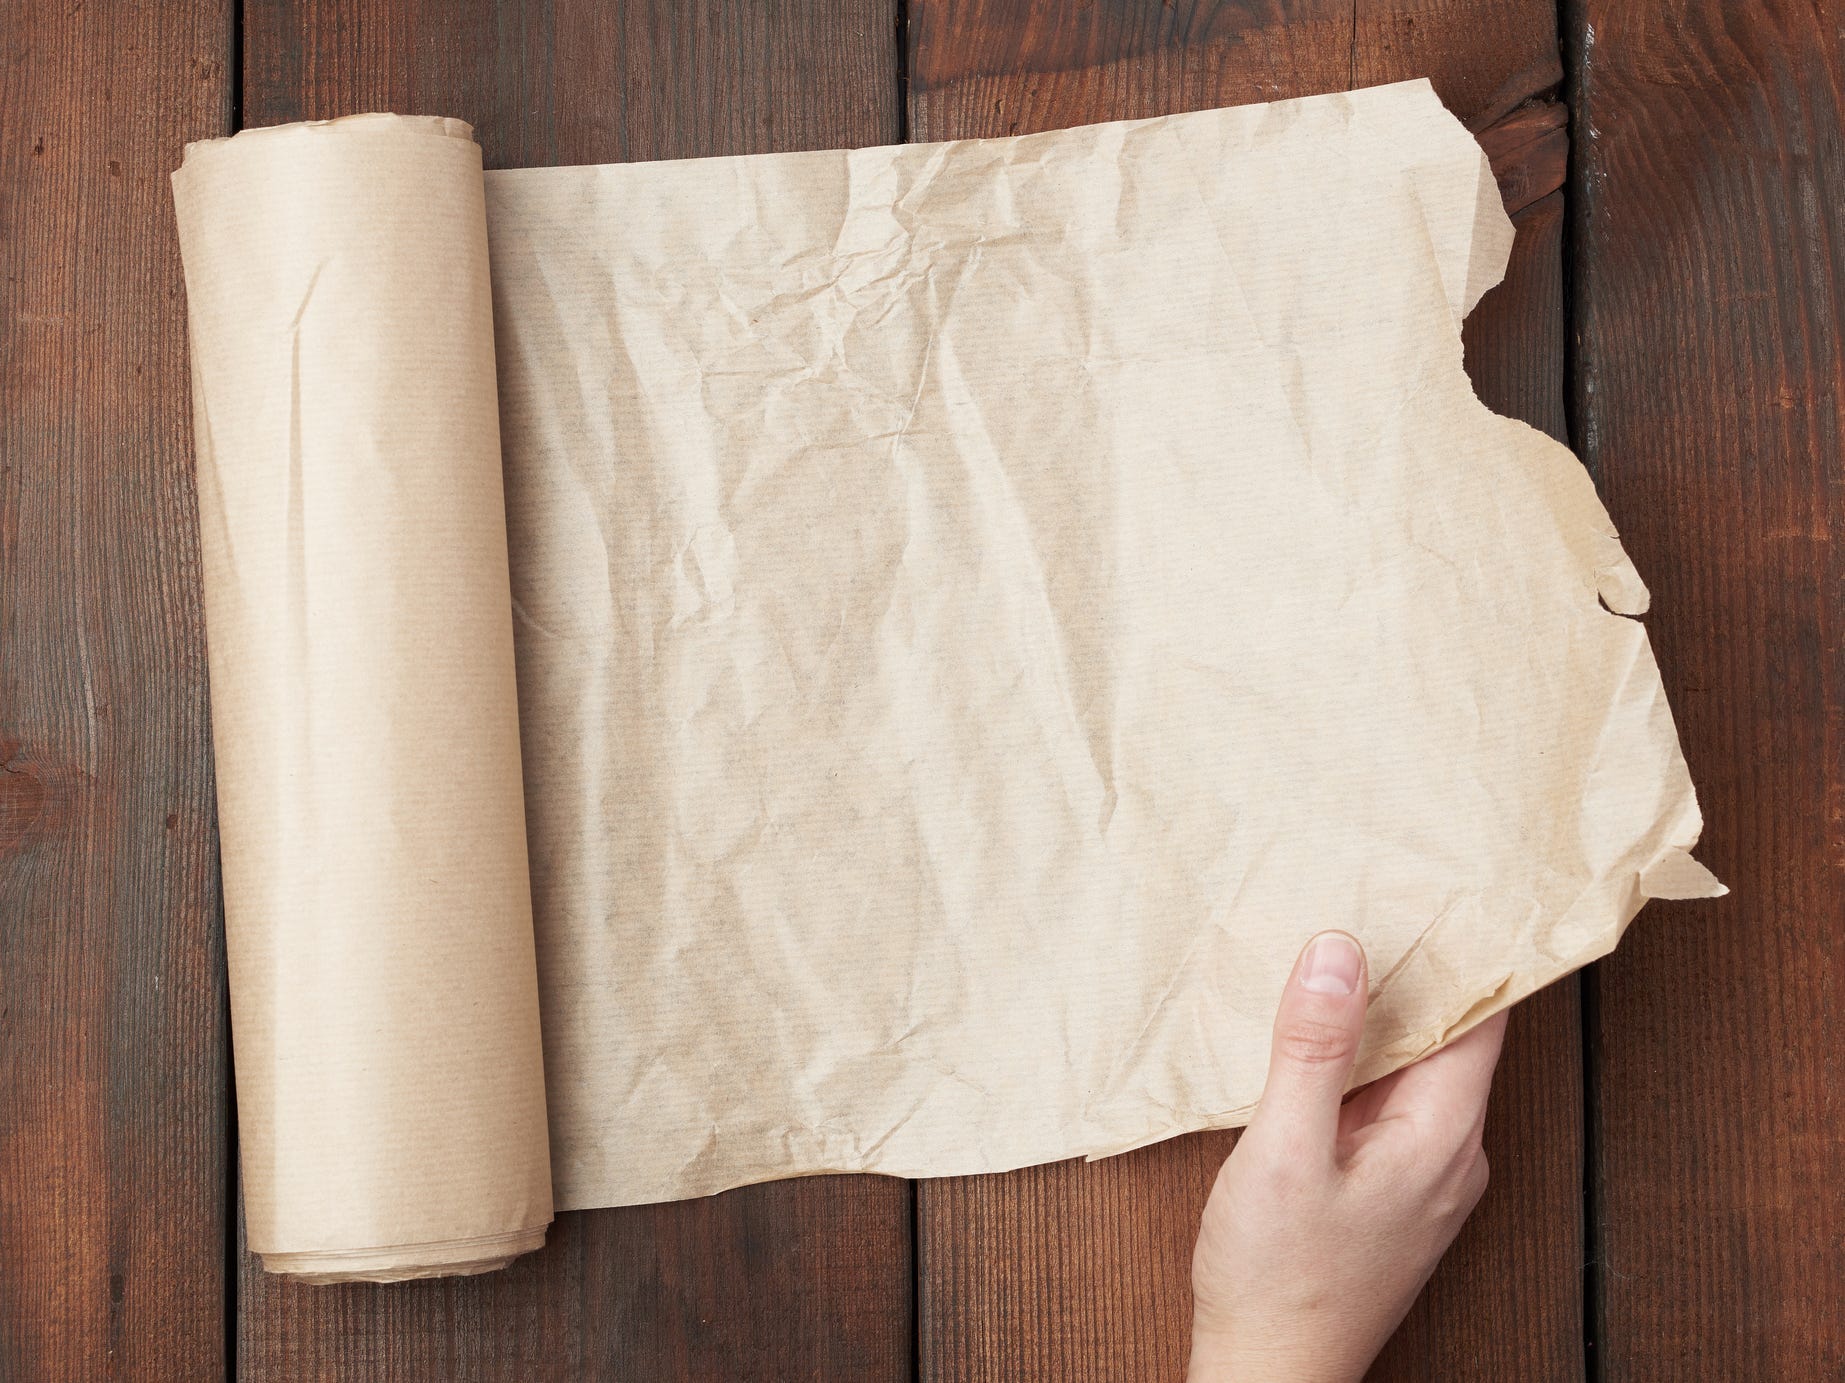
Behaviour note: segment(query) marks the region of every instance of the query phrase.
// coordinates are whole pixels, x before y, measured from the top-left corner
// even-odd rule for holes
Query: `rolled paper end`
[[[383,1283],[483,1273],[507,1266],[514,1258],[543,1246],[546,1224],[501,1234],[427,1243],[348,1250],[261,1253],[264,1270],[316,1286],[355,1282]]]
[[[461,122],[372,115],[322,124],[275,127],[192,152],[173,185],[188,292],[206,612],[244,1204],[248,1241],[270,1270],[312,1281],[385,1281],[488,1271],[541,1244],[553,1203],[523,790],[488,246],[480,155]]]

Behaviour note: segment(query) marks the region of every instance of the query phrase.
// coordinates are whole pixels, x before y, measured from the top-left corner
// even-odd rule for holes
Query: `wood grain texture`
[[[1201,1206],[1235,1135],[1212,1133],[1182,1138],[1100,1162],[1069,1161],[1002,1174],[917,1182],[918,1362],[921,1379],[1045,1380],[1180,1379],[1190,1327],[1190,1258]]]
[[[9,1379],[209,1379],[223,1372],[226,1064],[206,680],[197,571],[183,303],[167,178],[185,140],[225,132],[229,121],[229,3],[164,14],[125,5],[14,4],[0,8],[0,1148],[0,1376]]]
[[[714,1378],[895,1380],[909,1377],[911,1344],[911,1203],[906,1183],[882,1178],[820,1178],[745,1189],[700,1202],[560,1216],[545,1249],[497,1275],[385,1287],[309,1288],[265,1275],[253,1255],[242,1254],[237,1315],[238,1373],[252,1379]],[[255,126],[377,109],[454,116],[474,123],[489,167],[692,156],[888,142],[897,136],[895,12],[870,0],[819,0],[762,11],[747,3],[606,5],[590,0],[493,4],[486,0],[249,0],[245,22],[245,124]]]
[[[1730,1378],[1812,1380],[1845,1378],[1845,741],[1845,474],[1839,401],[1845,385],[1845,154],[1841,134],[1845,8],[1832,4],[1674,0],[1650,7],[1591,0],[1578,6],[1573,74],[1584,139],[1575,187],[1580,370],[1575,398],[1584,448],[1654,601],[1647,620],[1708,822],[1701,854],[1734,892],[1719,903],[1655,906],[1603,971],[1592,1051],[1601,1130],[1600,1352],[1608,1379]]]
[[[910,1377],[911,1287],[907,1183],[879,1178],[828,1177],[768,1184],[691,1202],[560,1215],[543,1250],[486,1276],[380,1286],[308,1287],[263,1275],[252,1255],[244,1254],[237,1372],[244,1378],[290,1380],[574,1380],[578,1379],[899,1380]]]
[[[897,51],[894,0],[805,0],[763,8],[743,0],[680,5],[668,0],[613,5],[585,0],[246,0],[244,125],[256,126],[375,110],[455,116],[473,123],[489,167],[561,165],[893,143],[898,135]]]
[[[1023,133],[1069,125],[1279,99],[1428,75],[1451,110],[1477,126],[1488,125],[1561,80],[1555,8],[1529,0],[1100,0],[1073,6],[1048,0],[912,0],[908,13],[911,136],[919,140]]]
[[[1014,134],[1064,125],[1295,96],[1424,75],[1487,147],[1520,231],[1506,283],[1487,296],[1466,327],[1468,369],[1487,403],[1561,437],[1565,426],[1565,327],[1562,256],[1566,121],[1553,93],[1562,78],[1554,7],[1528,0],[1384,4],[1106,0],[1077,8],[1038,0],[913,0],[909,13],[911,135],[919,140]],[[1199,1212],[1230,1137],[1202,1134],[1100,1164],[1067,1163],[996,1177],[918,1183],[919,1363],[925,1380],[1070,1380],[1180,1377],[1189,1335],[1189,1258]],[[1582,1091],[1578,984],[1572,979],[1531,1000],[1515,1015],[1487,1129],[1494,1181],[1481,1208],[1372,1373],[1375,1379],[1575,1379],[1582,1375]]]

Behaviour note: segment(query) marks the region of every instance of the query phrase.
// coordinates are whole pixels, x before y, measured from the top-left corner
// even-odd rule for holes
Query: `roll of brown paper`
[[[521,778],[481,158],[466,126],[439,119],[370,118],[276,129],[192,148],[174,181],[189,296],[202,545],[248,1242],[269,1269],[322,1280],[384,1280],[491,1269],[542,1243],[552,1204]]]
[[[683,1199],[775,1177],[842,1171],[951,1176],[1092,1155],[1247,1120],[1261,1092],[1275,996],[1307,934],[1341,924],[1363,939],[1375,981],[1358,1079],[1393,1071],[1612,947],[1646,899],[1714,896],[1722,887],[1691,855],[1702,821],[1643,624],[1648,596],[1584,470],[1562,445],[1481,405],[1464,374],[1460,322],[1502,273],[1514,236],[1481,149],[1421,83],[998,140],[491,173],[460,122],[378,115],[252,132],[192,150],[174,182],[191,308],[204,561],[248,1237],[273,1271],[392,1278],[490,1267],[539,1242],[553,1202],[563,1209]]]

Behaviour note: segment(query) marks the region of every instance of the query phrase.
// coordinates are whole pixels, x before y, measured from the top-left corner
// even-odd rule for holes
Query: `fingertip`
[[[1333,929],[1320,932],[1309,940],[1298,958],[1292,981],[1300,988],[1310,993],[1334,997],[1348,997],[1359,990],[1365,978],[1366,958],[1361,943],[1352,935],[1341,930]]]

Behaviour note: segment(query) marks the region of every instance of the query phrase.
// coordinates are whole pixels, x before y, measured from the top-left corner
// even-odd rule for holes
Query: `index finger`
[[[1437,1113],[1444,1123],[1475,1125],[1483,1121],[1495,1067],[1500,1056],[1509,1010],[1502,1010],[1449,1044],[1399,1072],[1390,1104],[1416,1104]]]

